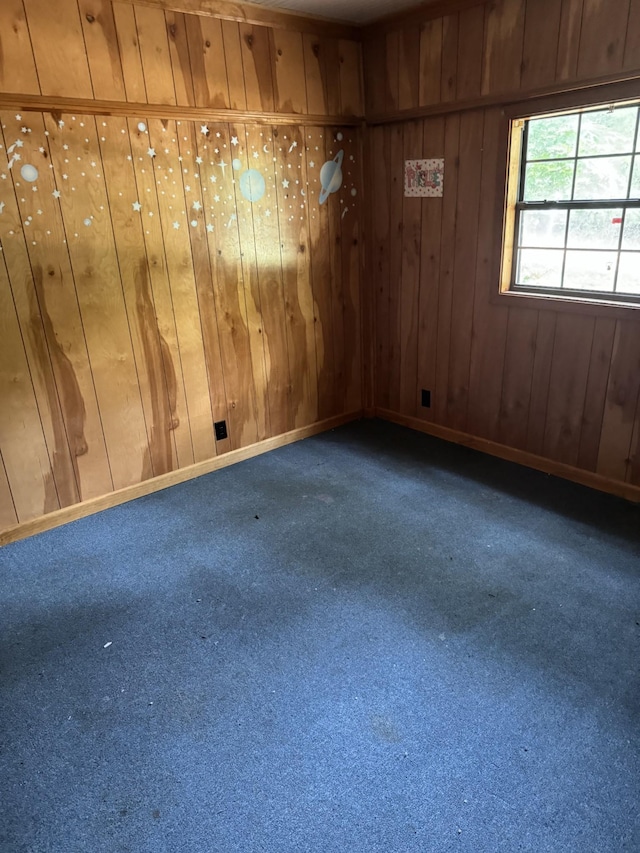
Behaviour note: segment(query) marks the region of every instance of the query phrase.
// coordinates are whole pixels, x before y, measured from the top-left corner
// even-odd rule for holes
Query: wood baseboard
[[[129,501],[218,470],[312,436],[335,428],[362,417],[362,410],[341,415],[311,424],[248,446],[181,469],[175,470],[145,481],[84,502],[60,509],[43,516],[14,525],[0,532],[0,546],[16,541]]]
[[[640,503],[640,486],[611,479],[598,474],[555,461],[485,439],[413,417],[400,414],[389,410],[376,408],[376,417],[455,443],[531,468],[618,496],[632,502]]]

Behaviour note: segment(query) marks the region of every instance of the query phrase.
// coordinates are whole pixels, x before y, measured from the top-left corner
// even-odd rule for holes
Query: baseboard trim
[[[527,452],[417,418],[400,414],[389,410],[376,408],[376,417],[455,443],[531,468],[581,484],[638,503],[640,502],[640,486],[607,478],[601,475],[558,462]]]
[[[263,454],[273,450],[335,428],[362,417],[362,409],[353,412],[326,419],[224,454],[205,461],[170,472],[145,481],[84,502],[60,509],[34,519],[23,522],[0,531],[0,546],[40,533],[109,508],[215,471]]]

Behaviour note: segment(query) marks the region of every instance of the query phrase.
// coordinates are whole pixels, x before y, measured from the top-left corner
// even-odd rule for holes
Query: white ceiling
[[[290,11],[349,23],[366,24],[385,16],[420,5],[420,0],[250,0],[253,4]],[[423,0],[431,3],[434,0]]]

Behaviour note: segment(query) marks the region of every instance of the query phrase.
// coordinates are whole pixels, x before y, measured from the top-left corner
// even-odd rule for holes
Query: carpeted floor
[[[0,765],[0,848],[3,853],[295,853],[391,853],[463,851],[470,853],[615,853],[640,850],[640,507],[381,422],[359,422],[0,550],[2,674]]]

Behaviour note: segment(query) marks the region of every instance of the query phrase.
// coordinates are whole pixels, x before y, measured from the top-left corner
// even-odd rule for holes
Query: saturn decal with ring
[[[323,204],[327,199],[329,195],[338,191],[342,185],[343,180],[342,165],[344,155],[344,151],[340,150],[333,159],[324,163],[321,169],[320,174],[321,191],[319,195],[319,204]]]

